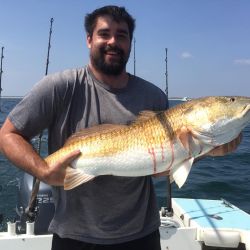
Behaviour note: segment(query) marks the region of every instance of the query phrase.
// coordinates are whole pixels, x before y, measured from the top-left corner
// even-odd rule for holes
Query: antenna
[[[0,113],[1,111],[1,93],[3,89],[2,88],[2,83],[1,85],[2,81],[2,72],[3,74],[2,66],[2,62],[4,57],[3,54],[4,47],[2,47],[1,50],[1,59],[0,74]]]
[[[136,75],[136,61],[135,48],[136,39],[134,37],[134,75]]]

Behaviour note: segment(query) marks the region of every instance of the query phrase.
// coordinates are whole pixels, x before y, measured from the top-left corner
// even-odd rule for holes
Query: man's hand
[[[55,163],[51,164],[47,164],[48,168],[44,169],[42,177],[40,178],[41,180],[42,181],[50,185],[57,186],[63,186],[66,173],[66,168],[69,167],[70,163],[75,159],[81,154],[81,151],[80,150],[77,150],[73,151],[63,157],[58,161]]]
[[[223,145],[217,147],[212,150],[205,155],[206,156],[213,156],[211,157],[219,156],[223,156],[236,150],[236,149],[240,143],[242,139],[242,132],[239,136],[230,142]]]
[[[80,151],[78,150],[73,151],[61,158],[58,162],[54,163],[48,163],[43,159],[37,153],[27,139],[23,137],[8,118],[7,118],[0,131],[0,150],[13,164],[32,175],[37,177],[40,180],[48,184],[52,185],[61,186],[64,184],[64,180],[67,166],[76,158],[80,155]]]
[[[203,156],[199,157],[198,159],[204,158],[206,156],[210,156],[214,157],[219,156],[223,156],[236,150],[236,149],[241,142],[242,138],[242,134],[239,135],[239,136],[230,142],[217,147],[212,150]],[[164,172],[151,175],[154,177],[167,176],[169,174],[169,170]]]

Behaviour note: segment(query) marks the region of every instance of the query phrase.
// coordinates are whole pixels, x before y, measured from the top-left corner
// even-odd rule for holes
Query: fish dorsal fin
[[[85,138],[87,137],[96,135],[101,133],[105,133],[121,129],[127,127],[127,125],[113,124],[101,124],[99,125],[95,125],[95,126],[83,129],[71,135],[66,141],[64,145],[65,146],[72,144],[74,141]]]
[[[146,110],[141,112],[140,112],[138,116],[134,122],[135,123],[139,123],[149,119],[156,116],[159,112],[155,111]]]

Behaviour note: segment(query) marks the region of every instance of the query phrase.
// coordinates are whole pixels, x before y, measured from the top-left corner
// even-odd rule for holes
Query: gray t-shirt
[[[111,123],[122,124],[130,124],[142,110],[162,110],[167,108],[167,98],[161,90],[152,84],[138,77],[130,75],[128,85],[122,89],[113,89],[95,79],[89,69],[85,68],[69,70],[47,76],[35,85],[31,91],[9,114],[9,118],[17,129],[27,138],[31,138],[44,129],[48,128],[48,150],[50,154],[60,148],[71,134],[84,128],[99,124]],[[51,222],[49,229],[52,233],[56,233],[60,236],[96,244],[117,244],[142,237],[156,230],[160,224],[158,209],[151,177],[130,177],[101,176],[70,191],[64,191],[62,187],[53,187],[53,194],[56,208],[54,217]]]

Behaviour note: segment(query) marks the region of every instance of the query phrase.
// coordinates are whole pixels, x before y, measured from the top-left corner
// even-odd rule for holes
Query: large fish
[[[165,111],[158,112],[146,111],[142,112],[134,123],[130,125],[101,125],[87,129],[77,133],[70,137],[63,147],[45,159],[47,163],[55,162],[63,155],[79,148],[82,154],[67,167],[64,183],[64,187],[67,191],[100,175],[106,175],[127,176],[131,177],[151,175],[167,171],[170,176],[171,180],[176,182],[180,188],[185,182],[195,158],[202,156],[217,146],[227,143],[237,137],[250,120],[250,97],[207,97],[196,99],[182,103]]]

